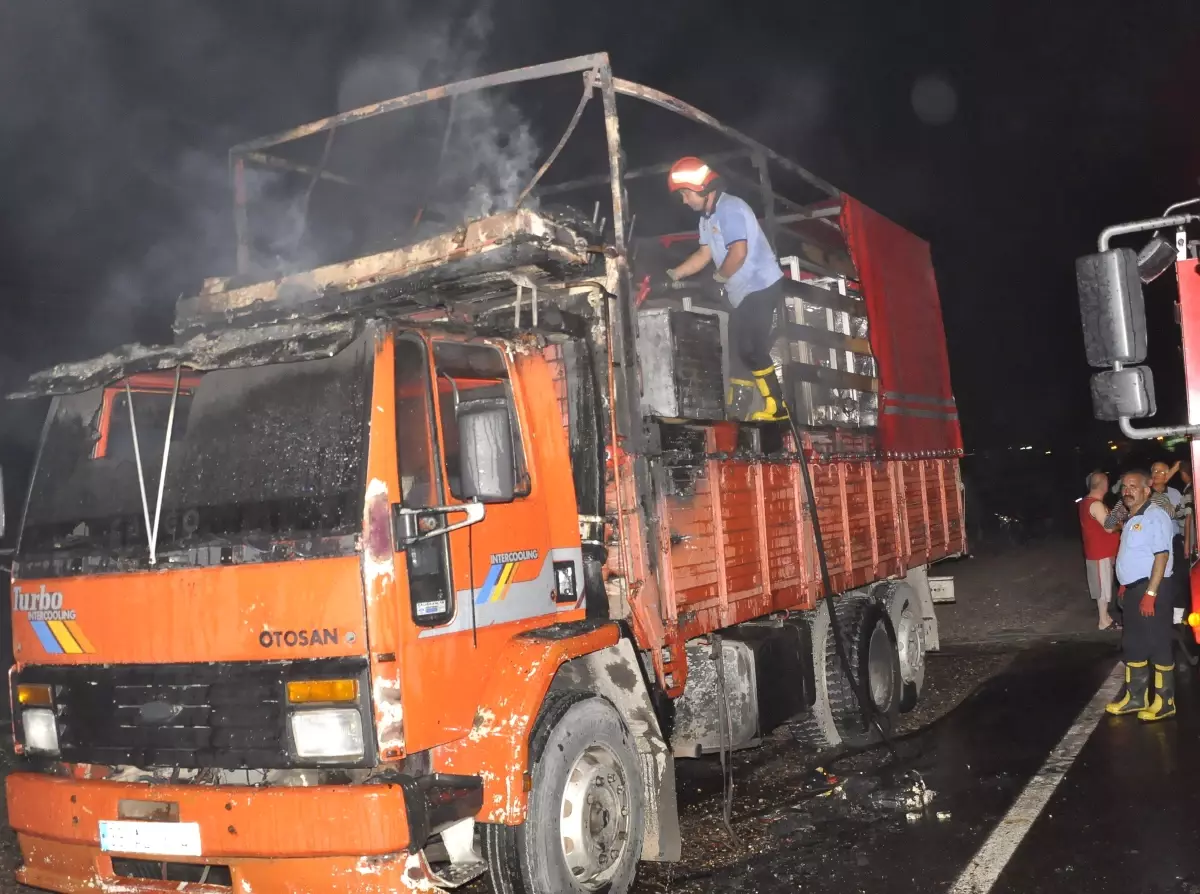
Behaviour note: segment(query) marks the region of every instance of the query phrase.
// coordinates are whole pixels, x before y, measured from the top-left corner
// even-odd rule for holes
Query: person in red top
[[[1120,544],[1120,532],[1106,530],[1105,525],[1109,512],[1103,501],[1109,486],[1108,476],[1103,472],[1093,472],[1088,478],[1089,492],[1079,503],[1079,511],[1085,560],[1089,590],[1098,610],[1098,625],[1100,629],[1111,629],[1116,626],[1109,613],[1113,593],[1114,563]]]

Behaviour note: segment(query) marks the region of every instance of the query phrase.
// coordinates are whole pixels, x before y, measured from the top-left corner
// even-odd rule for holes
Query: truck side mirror
[[[1153,377],[1149,367],[1127,367],[1119,370],[1111,370],[1094,374],[1091,379],[1091,392],[1095,419],[1106,421],[1116,421],[1123,417],[1130,418],[1141,418],[1153,415],[1156,411]]]
[[[1087,361],[1092,367],[1108,367],[1115,363],[1136,364],[1146,360],[1147,339],[1143,297],[1136,255],[1132,249],[1118,248],[1079,258],[1075,265]]]
[[[455,410],[459,428],[462,497],[467,500],[476,499],[485,502],[504,502],[512,500],[515,492],[517,471],[513,445],[510,409],[507,400],[496,398],[460,401]]]

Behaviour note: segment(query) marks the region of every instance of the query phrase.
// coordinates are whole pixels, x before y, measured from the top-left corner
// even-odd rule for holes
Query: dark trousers
[[[1173,664],[1173,630],[1172,625],[1173,591],[1165,585],[1172,578],[1165,578],[1155,598],[1155,612],[1151,617],[1142,616],[1140,603],[1149,583],[1148,579],[1141,579],[1125,586],[1124,594],[1121,600],[1123,612],[1123,634],[1122,639],[1123,659],[1126,663],[1148,661],[1163,667]]]
[[[1170,582],[1173,595],[1172,607],[1185,609],[1185,615],[1190,606],[1190,584],[1189,565],[1185,555],[1183,535],[1176,535],[1173,540],[1173,574],[1163,583]]]
[[[770,354],[771,336],[776,308],[780,305],[783,293],[781,281],[764,289],[747,294],[739,305],[732,309],[730,316],[730,340],[739,357],[751,372],[764,370],[775,365]]]

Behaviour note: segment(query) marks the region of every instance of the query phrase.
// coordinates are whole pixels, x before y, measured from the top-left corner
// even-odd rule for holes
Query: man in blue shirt
[[[751,416],[753,421],[780,421],[787,418],[780,385],[770,353],[772,329],[775,311],[782,301],[782,270],[752,208],[743,200],[724,191],[720,176],[699,158],[687,157],[675,163],[668,174],[668,186],[691,209],[701,214],[699,229],[700,248],[681,264],[666,273],[672,281],[695,275],[711,263],[717,267],[713,278],[724,286],[732,311],[730,318],[730,343],[753,374],[765,407]]]
[[[1126,672],[1125,684],[1114,701],[1105,707],[1109,713],[1118,715],[1137,712],[1140,721],[1158,721],[1176,714],[1174,690],[1174,669],[1171,589],[1162,585],[1173,573],[1172,541],[1174,536],[1174,524],[1170,515],[1151,498],[1151,477],[1145,471],[1125,473],[1122,480],[1122,501],[1130,512],[1122,532],[1116,563],[1116,577],[1123,588],[1124,621],[1122,646]],[[1149,702],[1150,662],[1154,663],[1154,700]]]

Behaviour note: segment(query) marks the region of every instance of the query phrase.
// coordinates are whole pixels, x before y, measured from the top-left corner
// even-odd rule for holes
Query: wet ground
[[[948,890],[1110,670],[1112,647],[1099,644],[1041,647],[1008,657],[1006,665],[942,720],[894,741],[895,756],[886,748],[816,763],[824,772],[814,772],[812,762],[790,761],[790,772],[769,759],[759,766],[743,764],[733,826],[741,845],[732,842],[720,824],[719,809],[687,809],[688,848],[683,867],[650,867],[642,873],[640,891],[671,892],[777,891],[877,891]],[[706,788],[704,801],[720,802],[719,779],[706,779],[683,789]],[[1049,862],[1064,865],[1076,859],[1076,840]],[[934,792],[928,804],[920,803],[922,787]],[[1012,890],[1063,890],[1048,879],[1049,887]],[[836,788],[826,796],[821,782],[832,783]],[[690,776],[696,768],[684,765],[680,775]]]
[[[686,824],[712,828],[705,857],[693,845],[682,867],[650,867],[642,873],[639,891],[671,892],[776,891],[978,891],[1021,892],[1084,890],[1091,892],[1200,892],[1200,811],[1195,800],[1200,771],[1195,755],[1200,735],[1200,681],[1193,670],[1181,674],[1179,718],[1156,726],[1104,715],[1073,731],[1081,747],[1075,760],[1046,761],[1103,684],[1113,684],[1114,648],[1098,642],[1039,646],[1016,655],[1000,674],[989,679],[944,719],[895,742],[895,757],[885,749],[823,763],[824,775],[844,784],[823,798],[818,777],[799,769],[783,776],[746,767],[732,824],[741,844],[731,842],[714,810],[688,810]],[[986,844],[994,852],[996,831],[1021,820],[1007,813],[1031,780],[1042,780],[1056,771],[1066,773],[1040,812],[1028,816],[1028,831],[1008,860],[999,859],[957,888],[959,877]],[[926,806],[894,805],[896,796],[913,794],[914,772],[935,795]],[[709,800],[720,800],[719,786],[705,780]]]
[[[1200,776],[1200,680],[1192,669],[1180,672],[1180,717],[1157,726],[1102,715],[1103,687],[1114,688],[1118,635],[1099,632],[1074,543],[1052,542],[941,566],[938,573],[955,575],[958,602],[938,608],[944,649],[929,656],[925,692],[918,710],[904,717],[891,745],[845,756],[807,756],[781,732],[765,748],[737,756],[732,839],[723,827],[720,774],[711,762],[679,762],[685,846],[684,860],[676,866],[646,866],[639,877],[638,892],[879,892],[926,890],[968,894],[1067,891],[1200,894],[1200,807],[1194,803]]]
[[[1093,894],[1200,894],[1200,760],[1200,682],[1194,670],[1180,674],[1180,717],[1157,726],[1095,714],[1105,686],[1113,688],[1117,638],[1097,631],[1076,545],[1049,542],[1014,553],[975,557],[942,569],[955,575],[958,604],[939,607],[944,649],[930,656],[922,704],[895,731],[892,743],[854,754],[814,755],[801,749],[783,728],[762,747],[734,755],[733,838],[723,826],[721,774],[716,760],[678,762],[685,859],[677,865],[644,865],[635,890],[644,894],[707,892],[910,892],[916,890],[974,894],[1089,890]],[[0,839],[0,875],[9,880],[16,856],[10,838]],[[486,892],[488,885],[477,882],[469,892]],[[10,880],[0,892],[20,890]]]

